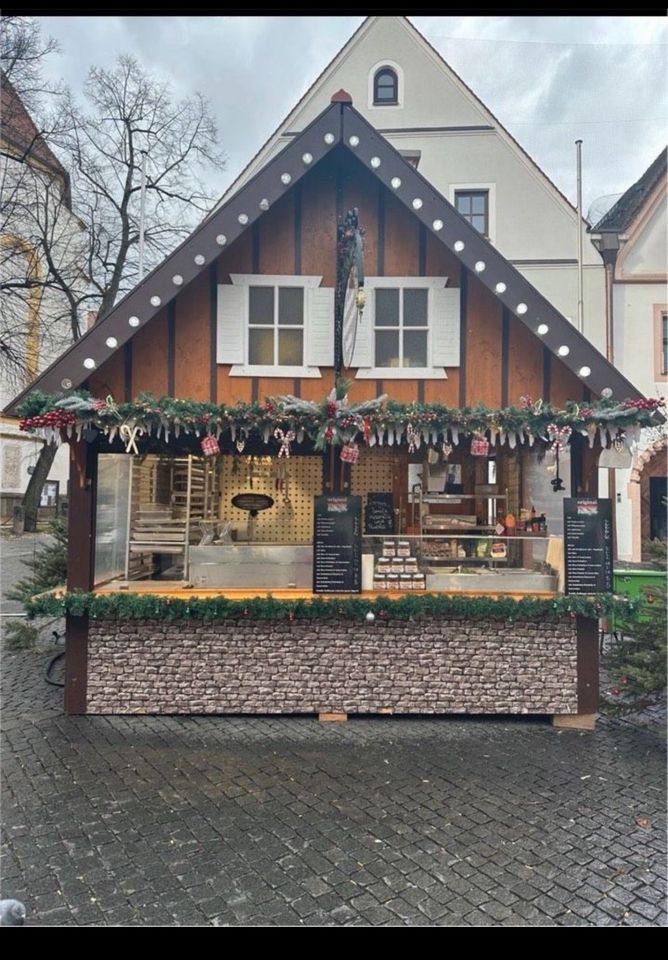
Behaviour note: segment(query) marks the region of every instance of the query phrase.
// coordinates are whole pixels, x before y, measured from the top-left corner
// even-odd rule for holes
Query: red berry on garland
[[[288,615],[288,619],[290,622],[294,622],[295,620],[295,613],[292,611],[290,611]]]
[[[627,685],[629,683],[629,679],[628,677],[624,677],[620,680],[623,685]]]
[[[618,696],[620,693],[620,692],[619,688],[616,688],[616,687],[611,690],[611,694],[614,696]]]

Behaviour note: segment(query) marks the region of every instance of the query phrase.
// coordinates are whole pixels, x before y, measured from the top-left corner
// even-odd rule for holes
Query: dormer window
[[[374,74],[373,100],[374,105],[398,105],[398,79],[397,74],[391,67],[382,67]]]

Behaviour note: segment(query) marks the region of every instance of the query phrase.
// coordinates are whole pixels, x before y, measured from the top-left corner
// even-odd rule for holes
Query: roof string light
[[[586,366],[581,367],[579,371],[578,372],[580,377],[586,377],[590,376],[591,372],[591,368],[590,367],[585,365]]]
[[[480,273],[484,271],[486,267],[486,265],[484,261],[477,261],[474,266],[475,272]]]
[[[437,219],[433,221],[432,226],[435,231],[439,231],[442,230],[444,225],[442,220],[438,219]]]
[[[225,246],[227,242],[227,238],[224,234],[220,234],[216,236],[216,243],[221,246]]]
[[[396,190],[400,188],[402,183],[401,178],[397,176],[395,176],[390,181],[392,188]]]
[[[112,349],[117,347],[118,346],[118,342],[116,338],[112,336],[111,336],[107,338],[105,342],[107,347],[111,348]]]
[[[457,240],[454,244],[454,251],[459,252],[463,251],[465,247],[465,243],[461,240]]]
[[[128,324],[132,327],[138,327],[140,323],[140,319],[136,316],[130,316],[128,320]]]
[[[566,345],[561,345],[558,349],[558,355],[562,357],[568,356],[570,352],[570,348]]]
[[[507,288],[505,283],[504,282],[500,282],[495,285],[495,289],[498,294],[501,294],[505,292]]]
[[[526,314],[528,310],[528,306],[524,303],[519,303],[516,308],[516,312],[520,315],[522,315]]]
[[[549,327],[546,323],[542,323],[538,325],[537,330],[538,335],[542,336],[546,335],[549,331]]]

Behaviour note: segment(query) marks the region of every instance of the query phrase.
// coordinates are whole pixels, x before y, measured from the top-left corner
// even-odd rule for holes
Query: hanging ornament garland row
[[[592,448],[598,435],[603,449],[622,441],[629,449],[638,438],[641,428],[657,424],[656,412],[666,404],[664,398],[616,401],[605,399],[584,403],[568,401],[562,410],[542,400],[523,397],[520,405],[495,410],[482,405],[457,409],[438,404],[398,404],[385,396],[351,404],[348,395],[349,383],[341,380],[321,403],[286,395],[267,399],[264,403],[242,403],[227,406],[142,393],[133,403],[117,403],[111,395],[102,401],[81,390],[64,395],[46,395],[34,390],[20,407],[20,427],[57,443],[66,438],[81,438],[86,430],[97,429],[112,442],[119,436],[129,452],[137,452],[137,442],[143,435],[161,437],[166,441],[183,433],[218,440],[225,435],[241,450],[251,434],[266,442],[277,442],[284,457],[289,457],[291,444],[309,439],[319,451],[330,445],[342,447],[344,460],[355,461],[360,444],[398,446],[404,444],[414,453],[422,444],[457,446],[462,438],[471,438],[477,453],[505,443],[512,449],[521,444],[531,447],[537,442],[557,452],[566,446],[575,432],[587,437]],[[215,445],[208,443],[205,453],[215,454]]]

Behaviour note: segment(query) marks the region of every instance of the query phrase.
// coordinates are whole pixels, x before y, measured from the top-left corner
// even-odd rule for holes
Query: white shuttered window
[[[231,284],[218,285],[218,363],[232,365],[231,376],[321,377],[319,366],[332,366],[333,360],[334,289],[320,287],[321,277],[304,276],[231,274]]]
[[[363,316],[364,330],[358,332],[358,347],[355,358],[358,378],[401,379],[447,379],[444,367],[457,367],[460,361],[460,291],[456,288],[446,288],[447,277],[368,277],[366,281],[367,303]]]

